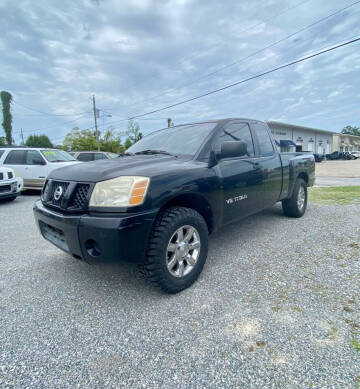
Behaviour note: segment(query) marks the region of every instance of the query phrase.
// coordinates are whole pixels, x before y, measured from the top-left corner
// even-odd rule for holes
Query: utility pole
[[[25,145],[23,134],[23,131],[21,127],[21,130],[19,131],[21,131],[22,145]]]
[[[94,121],[95,125],[95,133],[97,144],[97,148],[99,152],[100,149],[99,134],[98,130],[97,121],[98,110],[96,108],[95,99],[95,95],[92,96],[93,104]]]

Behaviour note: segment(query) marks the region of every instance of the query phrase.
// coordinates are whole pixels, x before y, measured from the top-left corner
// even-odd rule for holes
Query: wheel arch
[[[206,198],[199,194],[193,193],[186,193],[184,194],[180,194],[172,198],[167,201],[161,206],[160,211],[171,206],[180,206],[189,208],[194,210],[198,212],[204,219],[207,225],[209,233],[214,232],[214,225],[213,212],[210,204]]]
[[[297,179],[300,178],[304,180],[308,187],[309,181],[309,177],[307,173],[305,172],[300,172],[297,177]]]

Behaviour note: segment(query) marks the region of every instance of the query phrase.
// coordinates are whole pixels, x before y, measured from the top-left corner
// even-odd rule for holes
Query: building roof
[[[349,137],[353,139],[354,140],[359,140],[360,142],[360,136],[356,135],[347,134],[339,133],[334,134],[341,137]]]
[[[271,121],[266,121],[266,123],[271,127],[277,127],[286,128],[294,130],[303,130],[307,131],[320,132],[326,134],[338,134],[338,133],[331,131],[320,129],[303,126],[292,124],[275,121]]]

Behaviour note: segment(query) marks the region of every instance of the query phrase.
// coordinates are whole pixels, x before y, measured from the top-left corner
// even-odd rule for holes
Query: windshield
[[[157,131],[143,138],[129,148],[127,152],[132,153],[136,153],[148,150],[160,150],[174,155],[183,154],[193,155],[196,153],[203,142],[217,123],[211,122],[172,127]]]
[[[66,152],[62,150],[55,149],[53,150],[41,150],[42,153],[49,162],[62,162],[75,161],[76,159],[72,156]]]

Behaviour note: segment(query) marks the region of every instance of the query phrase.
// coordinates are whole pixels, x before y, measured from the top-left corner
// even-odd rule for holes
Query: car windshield
[[[157,131],[146,136],[130,147],[127,151],[129,153],[139,153],[143,152],[148,153],[152,151],[177,155],[194,155],[198,150],[205,139],[216,125],[218,123],[212,122],[208,122],[206,123],[201,123],[177,126],[176,127],[172,127]]]
[[[49,162],[62,162],[75,161],[76,159],[65,151],[57,149],[52,149],[54,150],[41,150],[42,153]]]

